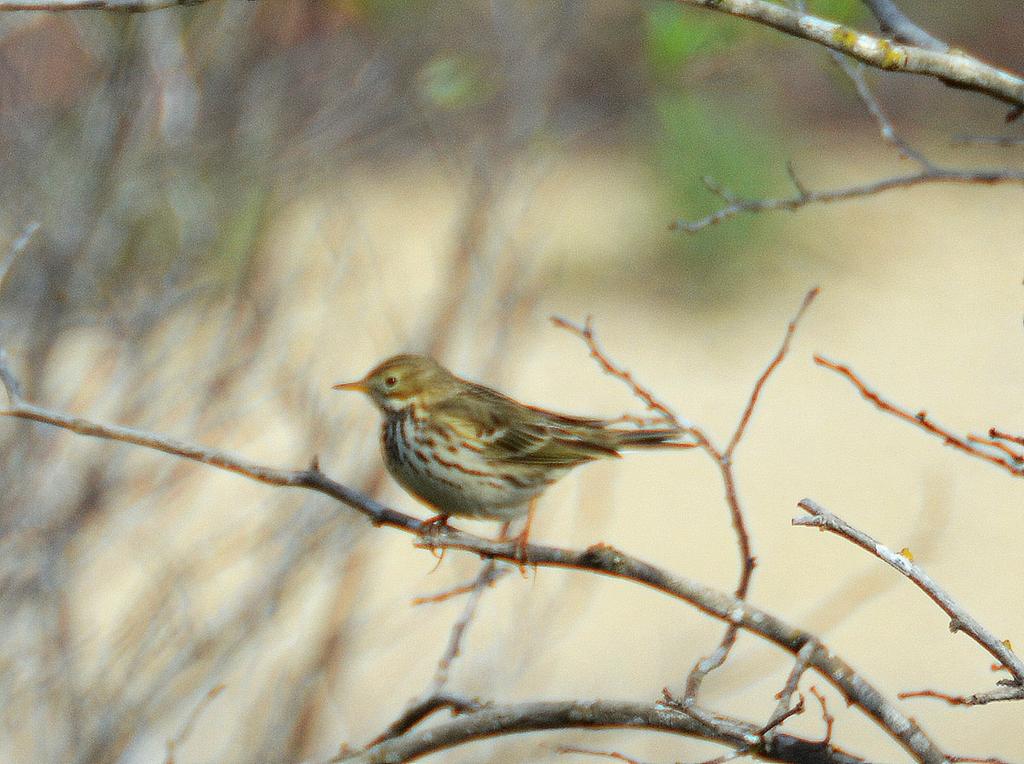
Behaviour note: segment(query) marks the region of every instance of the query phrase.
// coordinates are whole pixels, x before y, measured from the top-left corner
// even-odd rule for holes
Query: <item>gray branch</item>
[[[419,536],[418,547],[461,549],[486,558],[594,573],[628,580],[693,605],[706,614],[760,636],[796,656],[816,636],[788,624],[767,611],[695,581],[672,573],[600,543],[583,551],[531,544],[526,549],[524,561],[514,541],[493,541],[449,527],[435,527],[389,507],[324,475],[315,459],[307,469],[291,470],[267,467],[228,453],[134,428],[104,424],[30,404],[17,398],[13,375],[7,370],[0,375],[12,398],[10,406],[0,414],[48,424],[87,436],[130,443],[214,466],[266,484],[312,490],[328,495],[367,517],[374,525],[394,527]],[[848,703],[858,707],[922,764],[945,764],[946,756],[924,730],[842,659],[819,643],[807,658],[807,665],[820,673],[843,694]],[[573,704],[561,706],[562,719],[576,719],[576,726],[590,726]],[[472,716],[478,722],[482,719],[501,720],[492,709],[485,717]],[[520,722],[523,730],[534,728],[528,718]],[[532,704],[528,708],[552,710],[549,706]],[[434,733],[434,729],[410,735],[419,736]],[[475,732],[464,739],[474,739],[481,735]]]
[[[889,177],[860,185],[822,191],[810,191],[799,184],[796,194],[784,197],[760,199],[746,199],[738,197],[717,185],[713,180],[706,178],[705,182],[712,191],[728,203],[705,217],[691,221],[679,219],[671,224],[670,228],[687,232],[695,232],[741,214],[780,210],[795,211],[807,206],[848,200],[876,195],[888,191],[921,185],[945,183],[979,185],[993,185],[1011,183],[1024,185],[1024,171],[1004,169],[978,170],[963,170],[930,166],[911,174]]]
[[[702,738],[738,748],[747,748],[752,740],[761,740],[758,728],[743,722],[722,718],[719,725],[707,726],[682,712],[660,704],[595,700],[580,702],[575,700],[488,706],[478,711],[462,715],[450,721],[385,741],[363,751],[342,754],[329,761],[347,764],[398,764],[479,739],[526,732],[575,728],[621,728],[655,730]],[[842,752],[831,746],[783,734],[779,734],[760,743],[761,747],[750,751],[765,760],[806,764],[863,764],[861,759]]]
[[[1024,109],[1024,78],[1015,73],[995,67],[965,52],[958,50],[934,50],[914,44],[904,44],[870,34],[765,0],[678,0],[682,3],[735,16],[817,44],[844,54],[875,68],[927,76],[959,88],[982,93],[1012,105],[1018,109]]]
[[[881,31],[891,36],[899,42],[906,42],[926,49],[944,52],[949,50],[949,45],[936,38],[910,20],[892,0],[863,0],[877,20]]]
[[[1013,677],[1012,684],[1017,693],[999,693],[999,700],[1021,698],[1024,687],[1024,663],[1008,646],[968,613],[961,605],[919,566],[902,554],[895,552],[810,499],[804,499],[797,505],[809,513],[810,517],[798,517],[791,520],[794,525],[815,527],[829,531],[844,538],[872,554],[898,571],[914,583],[950,617],[950,631],[966,634],[994,657]]]

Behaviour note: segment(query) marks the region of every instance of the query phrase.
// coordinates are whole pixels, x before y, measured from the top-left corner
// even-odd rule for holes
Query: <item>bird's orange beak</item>
[[[369,388],[364,378],[356,381],[336,384],[332,386],[332,389],[344,391],[356,391],[366,393]]]

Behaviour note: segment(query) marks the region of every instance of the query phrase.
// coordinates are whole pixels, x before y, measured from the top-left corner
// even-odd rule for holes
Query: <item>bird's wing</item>
[[[525,406],[489,388],[474,386],[436,406],[449,425],[463,436],[481,444],[483,457],[493,461],[544,466],[571,466],[602,457],[619,455],[616,450],[604,442],[601,430],[604,420],[564,416]]]

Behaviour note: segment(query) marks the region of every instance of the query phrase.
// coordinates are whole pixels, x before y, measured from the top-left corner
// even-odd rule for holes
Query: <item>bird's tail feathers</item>
[[[693,446],[697,445],[697,438],[686,428],[660,428],[659,429],[613,430],[616,434],[616,449]]]

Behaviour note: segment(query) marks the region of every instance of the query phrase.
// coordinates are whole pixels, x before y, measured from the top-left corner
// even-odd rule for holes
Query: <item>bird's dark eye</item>
[[[388,387],[394,387],[397,383],[397,378],[394,376],[390,376],[385,379],[385,385]]]

